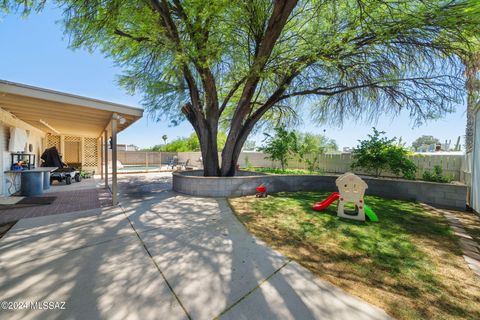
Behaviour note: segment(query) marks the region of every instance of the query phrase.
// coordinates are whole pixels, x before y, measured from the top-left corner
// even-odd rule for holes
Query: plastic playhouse
[[[336,179],[336,185],[339,191],[340,192],[334,192],[324,200],[313,205],[312,209],[316,211],[323,211],[335,201],[338,201],[337,210],[337,216],[344,218],[365,221],[366,217],[371,221],[378,221],[378,218],[374,211],[364,203],[364,197],[365,191],[369,186],[358,176],[350,172],[349,172],[342,175]],[[356,210],[356,214],[354,215],[345,213],[345,203],[354,203]]]

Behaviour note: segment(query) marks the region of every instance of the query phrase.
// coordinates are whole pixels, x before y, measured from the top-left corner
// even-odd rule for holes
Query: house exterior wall
[[[44,132],[18,119],[8,112],[0,108],[0,151],[1,149],[0,164],[1,168],[0,173],[0,194],[3,196],[7,196],[17,191],[20,185],[19,176],[17,175],[4,173],[4,171],[10,170],[11,164],[11,154],[8,149],[8,145],[10,136],[10,128],[13,127],[21,128],[26,130],[28,135],[27,145],[31,144],[33,148],[31,152],[25,151],[29,153],[33,153],[36,155],[35,164],[37,166],[41,163],[39,158],[43,150],[45,134]]]

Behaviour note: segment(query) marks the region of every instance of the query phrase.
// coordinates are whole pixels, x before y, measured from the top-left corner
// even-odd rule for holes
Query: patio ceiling
[[[126,121],[120,121],[118,125],[118,132],[124,129],[143,116],[143,110],[123,105],[74,95],[21,84],[4,81],[0,81],[0,108],[11,113],[19,119],[45,132],[57,135],[72,135],[98,138],[105,129],[109,130],[108,126],[114,114],[118,115]]]

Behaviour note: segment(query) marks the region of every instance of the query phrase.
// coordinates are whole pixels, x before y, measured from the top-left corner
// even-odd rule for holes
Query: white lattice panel
[[[67,142],[81,142],[81,137],[75,136],[64,136],[64,141]]]
[[[54,146],[58,149],[56,150],[60,150],[60,140],[61,142],[60,136],[56,135],[55,135],[48,134],[46,140],[46,147],[49,148]]]
[[[82,164],[82,166],[87,167],[96,167],[98,163],[98,146],[97,139],[95,138],[84,138],[84,160]]]

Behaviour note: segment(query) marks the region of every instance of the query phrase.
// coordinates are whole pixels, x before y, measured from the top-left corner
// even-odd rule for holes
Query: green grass
[[[323,173],[319,171],[312,171],[304,169],[291,169],[271,168],[264,167],[260,168],[246,168],[241,170],[266,173],[273,174],[287,174],[306,175],[322,175]]]
[[[263,199],[252,197],[233,198],[229,201],[240,219],[252,233],[323,278],[366,300],[379,306],[395,317],[403,319],[422,318],[451,319],[480,318],[480,282],[465,265],[455,237],[442,216],[434,212],[427,212],[416,203],[384,199],[377,197],[366,197],[365,201],[378,215],[380,222],[361,222],[337,218],[335,204],[322,212],[311,211],[312,203],[325,199],[330,193],[295,192],[275,194]]]

